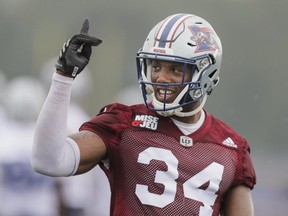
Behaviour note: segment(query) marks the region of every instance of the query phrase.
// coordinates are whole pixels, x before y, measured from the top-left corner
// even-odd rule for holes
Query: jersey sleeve
[[[233,187],[240,185],[244,185],[252,189],[256,183],[256,174],[254,168],[252,159],[250,153],[250,146],[246,139],[241,136],[238,132],[222,121],[213,117],[213,128],[209,132],[211,138],[212,136],[212,140],[216,140],[219,144],[225,146],[237,154],[231,154],[231,156],[235,162],[235,169],[234,180],[231,187]],[[228,140],[228,145],[226,141],[226,140]]]
[[[256,175],[251,157],[250,152],[250,147],[246,140],[244,139],[243,138],[244,143],[243,148],[239,151],[238,158],[238,164],[236,172],[236,178],[234,187],[235,186],[240,185],[244,185],[250,188],[251,189],[253,189],[255,184],[256,184]]]
[[[129,107],[124,105],[118,104],[114,103],[116,104],[111,104],[106,106],[100,110],[100,111],[94,118],[89,121],[84,123],[80,128],[79,130],[87,130],[95,133],[99,136],[101,137],[109,151],[110,145],[119,143],[119,138],[120,140],[121,132],[127,127],[129,112]]]

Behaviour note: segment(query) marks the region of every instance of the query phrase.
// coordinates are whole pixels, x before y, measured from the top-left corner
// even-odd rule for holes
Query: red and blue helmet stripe
[[[191,14],[177,14],[167,18],[162,24],[158,30],[156,36],[155,35],[155,40],[154,47],[164,48],[167,47],[171,48],[172,43],[175,38],[175,34],[184,21],[192,16]]]

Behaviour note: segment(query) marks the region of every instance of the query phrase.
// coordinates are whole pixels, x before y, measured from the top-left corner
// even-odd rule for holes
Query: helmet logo
[[[190,25],[192,26],[188,26],[188,28],[191,31],[192,35],[191,39],[193,40],[193,44],[196,44],[196,49],[195,53],[199,52],[212,51],[213,51],[219,48],[214,38],[215,36],[215,34],[212,29],[205,27],[201,27],[194,25]]]

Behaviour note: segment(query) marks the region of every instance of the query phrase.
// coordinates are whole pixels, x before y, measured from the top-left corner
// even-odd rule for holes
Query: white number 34
[[[157,160],[165,162],[167,166],[167,171],[162,171],[158,170],[156,173],[154,182],[163,184],[165,186],[163,194],[157,194],[149,192],[147,185],[137,184],[135,193],[140,200],[143,204],[150,205],[162,208],[173,202],[175,198],[176,194],[177,184],[175,180],[179,177],[178,168],[178,161],[177,159],[170,150],[163,149],[150,147],[145,150],[139,154],[138,163],[149,164],[151,160]],[[203,203],[204,206],[200,206],[199,215],[212,215],[212,207],[217,197],[216,192],[218,191],[220,182],[221,182],[224,169],[224,166],[215,162],[213,162],[201,171],[186,181],[183,185],[184,196],[187,198],[193,199]],[[208,182],[209,180],[209,185],[205,190],[198,188]]]

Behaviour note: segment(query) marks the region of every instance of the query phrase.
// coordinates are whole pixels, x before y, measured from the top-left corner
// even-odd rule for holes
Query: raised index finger
[[[87,34],[89,29],[89,21],[86,17],[84,21],[84,22],[80,31],[80,34]]]

